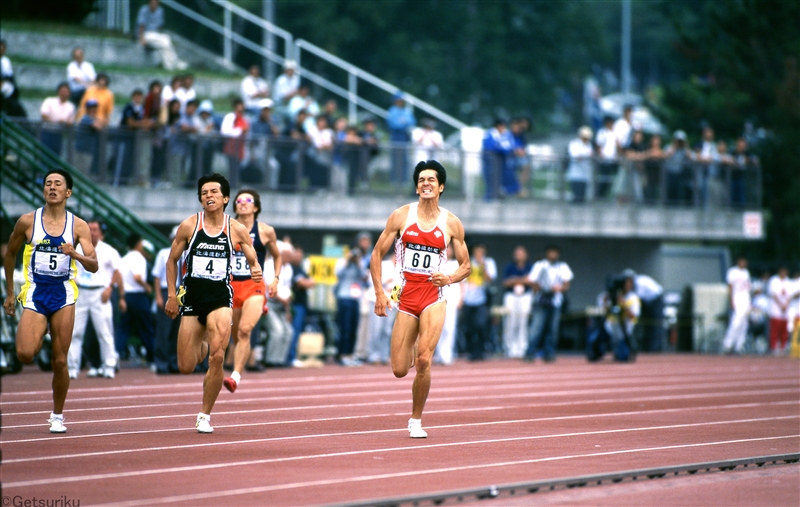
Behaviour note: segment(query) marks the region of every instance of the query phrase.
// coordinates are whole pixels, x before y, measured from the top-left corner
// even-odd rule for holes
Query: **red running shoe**
[[[223,383],[225,387],[229,392],[233,393],[236,389],[238,384],[237,383],[233,378],[229,377],[228,377],[224,379]]]

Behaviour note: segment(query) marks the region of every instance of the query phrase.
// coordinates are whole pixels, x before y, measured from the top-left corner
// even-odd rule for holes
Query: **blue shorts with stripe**
[[[24,308],[49,317],[62,308],[75,304],[78,296],[78,288],[74,281],[70,280],[65,282],[46,284],[31,282],[26,283],[23,287],[17,299],[21,303]]]

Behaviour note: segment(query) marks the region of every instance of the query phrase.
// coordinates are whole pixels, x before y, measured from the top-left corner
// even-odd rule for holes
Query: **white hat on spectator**
[[[682,130],[676,130],[673,134],[674,141],[675,140],[687,141],[687,136],[685,132]]]
[[[286,60],[284,64],[284,68],[287,69],[296,69],[297,67],[297,62],[294,60]]]
[[[206,99],[200,103],[200,104],[197,110],[198,113],[206,112],[209,113],[213,113],[214,109],[213,104],[210,100]]]
[[[583,126],[579,128],[578,132],[578,136],[581,138],[591,138],[593,133],[591,128],[587,126]]]
[[[259,101],[258,104],[259,109],[272,108],[273,108],[274,104],[272,100],[268,98],[264,98]]]

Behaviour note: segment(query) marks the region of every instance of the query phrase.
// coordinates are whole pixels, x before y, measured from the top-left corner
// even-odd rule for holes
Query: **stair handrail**
[[[346,71],[349,75],[363,80],[393,95],[401,91],[398,87],[354,65],[310,42],[303,39],[296,39],[294,54],[300,68],[301,65],[302,48],[329,63]],[[424,111],[436,119],[458,130],[467,127],[468,125],[417,97],[406,92],[402,92],[404,100],[410,105]],[[351,89],[351,93],[355,93],[355,89]]]
[[[28,132],[3,113],[0,114],[1,144],[15,151],[17,156],[23,159],[29,164],[34,176],[38,173],[44,173],[53,167],[63,168],[71,174],[80,191],[72,195],[77,201],[69,206],[74,209],[82,209],[84,206],[97,216],[102,218],[111,227],[126,235],[135,231],[140,233],[158,248],[163,248],[169,245],[169,241],[163,234],[131,212],[127,211],[120,203],[112,198],[88,177],[59,157]],[[16,195],[26,202],[35,206],[41,202],[34,188],[28,188],[20,183],[18,178],[13,178],[10,172],[2,180],[2,185],[11,189],[16,189]],[[4,156],[0,165],[3,172],[10,170],[10,165]],[[4,148],[6,156],[9,150]]]

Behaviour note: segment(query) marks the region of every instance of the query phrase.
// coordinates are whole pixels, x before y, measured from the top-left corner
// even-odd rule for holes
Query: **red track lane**
[[[236,393],[221,392],[213,414],[214,435],[199,435],[192,427],[201,402],[202,376],[156,376],[142,369],[124,369],[114,380],[81,378],[72,382],[65,410],[68,434],[50,435],[45,422],[51,408],[50,375],[28,366],[21,374],[3,377],[1,446],[4,505],[7,499],[79,499],[81,505],[307,505],[338,504],[515,483],[800,452],[800,379],[797,361],[784,358],[750,358],[676,355],[640,355],[635,364],[588,364],[580,357],[565,357],[552,364],[499,360],[434,368],[432,389],[423,420],[429,439],[409,440],[405,425],[410,409],[411,377],[395,380],[387,367],[344,368],[333,366],[310,370],[271,370],[265,374],[247,374]],[[778,465],[771,468],[661,479],[644,484],[618,484],[499,500],[498,505],[785,505],[800,505],[800,466]],[[763,487],[729,487],[727,477],[738,477],[736,484],[770,485],[771,504]]]

